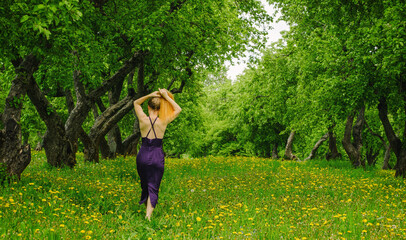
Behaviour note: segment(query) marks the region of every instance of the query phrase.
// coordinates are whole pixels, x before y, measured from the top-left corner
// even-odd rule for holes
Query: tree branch
[[[130,59],[126,61],[124,65],[112,76],[107,80],[103,82],[101,86],[94,90],[90,92],[89,97],[93,99],[96,99],[102,96],[102,95],[116,84],[116,82],[121,80],[127,75],[138,65],[142,58],[146,53],[141,51],[134,53],[134,54]]]
[[[315,145],[312,150],[308,157],[305,159],[303,160],[306,161],[310,159],[313,159],[315,156],[315,154],[318,149],[321,145],[322,143],[328,139],[329,134],[328,132],[320,138]]]
[[[385,148],[386,150],[387,146],[387,145],[383,137],[377,133],[372,130],[366,121],[365,120],[365,125],[369,132],[374,136],[378,137],[381,141],[383,145]]]
[[[186,83],[183,79],[179,88],[175,88],[170,91],[170,92],[174,94],[177,93],[182,93],[184,87]]]
[[[94,124],[89,133],[89,136],[96,141],[97,145],[101,137],[105,136],[110,129],[118,122],[122,119],[122,117],[130,111],[133,107],[133,100],[136,99],[136,96],[127,96],[116,104],[113,105],[108,108],[99,116],[97,118]]]
[[[175,76],[174,79],[173,77],[170,83],[166,89],[170,89],[175,81],[176,80]]]

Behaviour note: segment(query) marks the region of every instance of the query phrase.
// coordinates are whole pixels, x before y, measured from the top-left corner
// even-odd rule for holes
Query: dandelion
[[[200,222],[202,220],[200,219],[202,218],[198,217],[197,216],[196,221]]]

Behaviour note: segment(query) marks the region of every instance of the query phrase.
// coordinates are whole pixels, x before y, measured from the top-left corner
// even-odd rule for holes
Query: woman
[[[160,183],[164,172],[164,156],[162,148],[162,142],[167,125],[171,122],[178,116],[182,109],[180,107],[173,99],[173,95],[166,89],[158,89],[160,90],[138,99],[134,101],[134,106],[136,114],[138,118],[142,139],[142,144],[137,156],[137,170],[140,177],[142,191],[140,204],[146,203],[146,218],[150,220],[153,211],[157,203]],[[143,112],[141,104],[148,99],[148,116]]]

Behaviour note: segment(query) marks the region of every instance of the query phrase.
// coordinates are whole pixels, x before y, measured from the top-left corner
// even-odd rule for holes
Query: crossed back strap
[[[150,117],[149,118],[151,124],[151,128],[148,132],[146,136],[147,138],[151,130],[152,129],[154,133],[155,137],[156,138],[157,138],[156,133],[154,129],[154,125],[158,117],[156,117],[153,123]]]

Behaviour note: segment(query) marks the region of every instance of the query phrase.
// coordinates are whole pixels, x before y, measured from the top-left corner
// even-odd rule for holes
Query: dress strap
[[[155,137],[156,138],[157,138],[156,133],[154,129],[154,125],[158,117],[156,117],[153,123],[150,117],[149,118],[151,124],[151,128],[148,132],[146,136],[147,138],[151,130],[152,129],[154,133]]]

